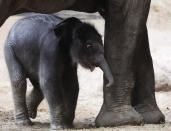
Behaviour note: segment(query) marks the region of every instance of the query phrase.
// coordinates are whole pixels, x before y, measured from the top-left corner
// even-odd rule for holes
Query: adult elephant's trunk
[[[113,76],[109,67],[104,57],[102,57],[104,58],[100,61],[99,66],[102,70],[104,73],[105,78],[108,80],[108,85],[107,83],[106,87],[109,87],[113,85],[114,81]]]

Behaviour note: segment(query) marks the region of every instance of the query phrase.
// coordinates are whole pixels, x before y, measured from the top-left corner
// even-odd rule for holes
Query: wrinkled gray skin
[[[107,85],[108,89],[113,83],[113,77],[111,73],[110,69],[104,57],[104,51],[101,37],[95,29],[95,28],[88,24],[83,23],[79,20],[75,18],[69,18],[63,21],[62,19],[54,15],[37,14],[32,16],[27,17],[18,21],[11,29],[5,44],[4,53],[5,51],[5,57],[8,69],[12,87],[15,110],[15,120],[16,124],[21,124],[26,125],[32,124],[29,118],[36,118],[37,108],[44,96],[47,100],[49,105],[51,117],[51,129],[55,129],[66,128],[72,127],[72,123],[74,118],[76,102],[77,102],[78,89],[77,70],[77,65],[78,63],[82,65],[86,68],[92,70],[96,67],[100,67],[104,72],[105,75],[109,82]],[[34,87],[34,88],[26,100],[26,78],[29,78]]]
[[[156,103],[154,91],[154,74],[152,60],[149,48],[149,43],[147,30],[146,23],[149,11],[150,5],[151,0],[44,0],[44,2],[41,0],[0,0],[0,24],[2,25],[6,19],[10,16],[14,14],[25,12],[31,12],[52,13],[67,9],[70,10],[82,11],[91,13],[92,12],[99,12],[105,19],[105,56],[110,67],[113,75],[115,79],[115,84],[110,88],[104,88],[104,101],[101,109],[96,119],[96,126],[116,126],[129,124],[134,125],[142,124],[143,122],[148,123],[161,123],[165,121],[165,117],[164,116],[159,109]]]

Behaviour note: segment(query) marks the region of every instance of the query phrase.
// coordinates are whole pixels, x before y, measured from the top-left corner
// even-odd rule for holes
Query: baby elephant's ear
[[[66,31],[72,31],[72,29],[73,29],[80,24],[81,24],[81,21],[78,19],[74,17],[70,17],[72,18],[69,18],[63,21],[57,25],[55,27],[54,31],[57,36],[63,35],[62,34]]]
[[[66,23],[64,21],[55,26],[54,33],[55,31],[56,36],[59,36],[63,34],[63,33],[66,29],[65,30],[66,26]]]

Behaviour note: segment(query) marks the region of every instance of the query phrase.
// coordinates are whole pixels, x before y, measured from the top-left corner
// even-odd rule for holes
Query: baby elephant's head
[[[70,43],[70,50],[71,56],[73,63],[78,63],[82,65],[84,67],[93,71],[95,67],[100,67],[104,73],[105,74],[105,78],[110,82],[105,86],[108,87],[109,87],[114,84],[112,83],[114,82],[112,74],[110,69],[104,57],[104,51],[103,44],[101,36],[93,26],[87,23],[84,23],[79,20],[79,19],[73,17],[71,18],[66,19],[56,26],[54,31],[56,35],[62,37],[60,38],[66,40],[67,38],[68,43]],[[71,36],[71,39],[68,39],[69,37],[68,36]],[[66,36],[68,37],[63,37],[61,36]]]
[[[93,26],[89,24],[85,23],[82,23],[74,29],[72,39],[71,55],[74,62],[78,63],[84,67],[91,70],[92,72],[95,68],[96,67],[100,67],[104,73],[106,78],[109,82],[106,86],[106,87],[110,87],[113,83],[114,82],[112,74],[110,69],[104,57],[104,49],[102,40],[101,36]]]

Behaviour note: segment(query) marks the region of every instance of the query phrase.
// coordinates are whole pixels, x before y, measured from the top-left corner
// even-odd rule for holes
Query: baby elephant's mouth
[[[94,71],[97,66],[97,65],[91,63],[85,62],[80,62],[81,65],[85,68],[91,71],[92,73]]]
[[[90,68],[90,71],[93,72],[95,70],[96,66],[94,65],[93,64]]]

